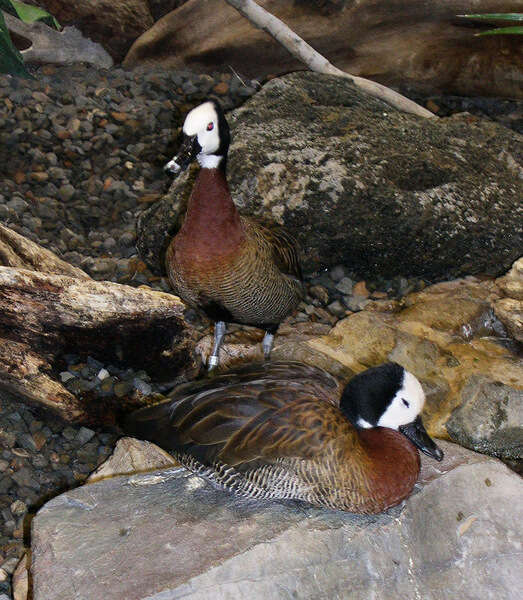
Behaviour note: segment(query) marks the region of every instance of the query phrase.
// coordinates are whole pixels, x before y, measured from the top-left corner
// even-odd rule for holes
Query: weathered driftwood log
[[[80,420],[99,411],[83,399],[78,399],[62,386],[57,377],[61,368],[61,359],[64,354],[73,353],[123,363],[155,372],[164,371],[173,377],[188,373],[195,368],[193,353],[196,335],[184,316],[186,306],[177,298],[168,294],[106,282],[99,282],[8,267],[0,267],[0,388],[16,393],[26,399],[54,409],[70,420]]]
[[[62,260],[52,252],[42,247],[0,223],[0,265],[5,266],[39,271],[45,273],[61,274],[67,275],[81,279],[89,279],[89,276],[82,270]]]
[[[113,60],[106,50],[100,45],[83,36],[81,32],[74,27],[66,27],[60,32],[40,22],[28,24],[3,11],[8,30],[32,42],[31,46],[21,52],[25,62],[44,63],[50,62],[64,64],[78,62],[87,62],[100,67],[109,68],[113,65]]]
[[[70,353],[116,362],[147,370],[152,374],[171,378],[194,375],[199,363],[195,358],[194,347],[199,335],[185,317],[186,307],[177,297],[145,288],[136,288],[109,282],[97,282],[49,252],[5,227],[0,227],[0,263],[25,267],[0,266],[0,388],[33,403],[53,409],[69,420],[85,420],[102,413],[103,409],[87,397],[76,397],[61,384],[58,373],[64,368],[63,355]],[[47,272],[30,270],[38,266]]]

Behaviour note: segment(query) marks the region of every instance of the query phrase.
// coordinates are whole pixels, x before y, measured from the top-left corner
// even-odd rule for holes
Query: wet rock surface
[[[69,600],[171,598],[276,598],[284,597],[319,598],[350,597],[365,600],[371,595],[393,599],[413,598],[420,594],[428,600],[452,599],[458,595],[466,599],[497,597],[516,600],[520,583],[518,572],[523,516],[519,499],[523,490],[523,481],[499,462],[444,442],[445,460],[436,466],[423,458],[424,471],[414,494],[401,506],[381,515],[367,517],[311,508],[301,504],[256,501],[239,498],[216,488],[181,469],[111,479],[72,490],[46,504],[33,522],[33,600]]]
[[[464,446],[477,451],[515,461],[523,461],[523,390],[514,388],[481,376],[472,376],[462,391],[461,404],[452,414],[446,425],[448,433],[454,441]]]
[[[343,79],[311,73],[296,73],[270,81],[259,93],[230,115],[232,141],[228,164],[228,176],[232,195],[241,212],[281,223],[298,239],[303,249],[303,268],[308,272],[347,263],[356,273],[387,277],[395,275],[439,278],[479,273],[500,275],[520,256],[522,246],[520,176],[521,137],[500,126],[465,115],[434,121],[403,114],[361,93]],[[139,248],[147,263],[161,265],[167,238],[175,229],[192,187],[194,171],[177,177],[166,197],[141,217]]]

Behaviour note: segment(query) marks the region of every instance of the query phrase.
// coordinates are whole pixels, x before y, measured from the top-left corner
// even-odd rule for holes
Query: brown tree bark
[[[337,67],[354,75],[370,79],[389,87],[406,86],[423,94],[444,93],[448,94],[523,97],[520,74],[523,67],[520,35],[475,37],[474,33],[484,30],[485,25],[458,18],[461,13],[483,13],[523,12],[523,0],[433,0],[421,2],[417,0],[370,0],[330,2],[275,0],[257,0],[258,4],[283,21],[298,35]],[[233,69],[245,77],[262,78],[268,75],[277,75],[304,68],[300,62],[265,32],[256,29],[224,0],[190,0],[182,6],[161,19],[135,41],[124,61],[124,66],[159,65],[173,69],[188,69],[208,73]]]
[[[65,388],[59,380],[59,373],[64,367],[63,354],[72,353],[131,366],[171,378],[193,374],[199,366],[194,353],[194,347],[199,335],[185,318],[186,306],[176,296],[143,288],[136,288],[105,281],[99,282],[92,280],[80,270],[62,261],[51,253],[5,227],[0,227],[0,264],[16,266],[0,266],[0,389],[13,393],[27,401],[54,410],[67,420],[84,421],[99,415],[101,408],[88,397],[77,397]]]

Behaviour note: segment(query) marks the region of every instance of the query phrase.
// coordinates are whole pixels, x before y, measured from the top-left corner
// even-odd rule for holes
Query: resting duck
[[[235,322],[262,328],[266,332],[262,344],[265,357],[269,357],[275,333],[281,321],[294,310],[303,296],[303,287],[296,242],[281,228],[269,228],[238,213],[228,187],[225,171],[230,138],[229,128],[222,109],[216,101],[207,101],[189,112],[183,125],[184,141],[178,154],[164,168],[172,174],[184,170],[196,157],[201,167],[192,191],[183,225],[168,247],[166,255],[166,269],[171,283],[181,298],[194,307],[202,309],[215,323],[214,346],[208,362],[209,370],[218,365],[218,353],[228,322]]]
[[[444,455],[424,430],[420,415],[425,399],[422,388],[416,377],[397,364],[389,363],[364,371],[350,381],[341,394],[338,382],[324,370],[294,362],[276,362],[245,366],[213,378],[182,385],[173,391],[170,398],[157,405],[139,410],[130,416],[126,425],[132,435],[154,442],[171,453],[187,468],[238,494],[258,498],[298,499],[319,506],[361,513],[377,513],[397,504],[409,495],[419,475],[420,461],[416,446],[437,461]]]

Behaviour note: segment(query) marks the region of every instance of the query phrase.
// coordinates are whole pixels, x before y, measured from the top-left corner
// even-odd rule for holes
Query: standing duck
[[[281,321],[294,310],[303,296],[303,287],[296,243],[284,230],[265,226],[238,213],[230,193],[225,173],[230,137],[229,128],[222,109],[216,101],[207,101],[189,112],[183,125],[184,141],[178,154],[166,165],[165,170],[173,174],[185,169],[196,157],[201,167],[189,200],[185,220],[181,228],[168,247],[166,255],[166,269],[171,283],[181,298],[194,307],[202,309],[215,324],[213,349],[208,362],[209,370],[218,365],[218,353],[228,322],[235,322],[262,328],[266,331],[262,344],[265,357],[269,358],[274,335]]]
[[[419,475],[420,461],[417,448],[439,461],[444,455],[424,430],[420,415],[425,399],[422,388],[416,377],[397,364],[389,363],[364,371],[350,381],[341,394],[338,382],[324,370],[294,362],[269,363],[249,365],[213,378],[178,386],[163,403],[134,412],[128,420],[127,426],[132,435],[154,442],[170,452],[187,468],[238,494],[258,498],[298,499],[319,506],[361,513],[376,513],[398,504],[409,495]]]

